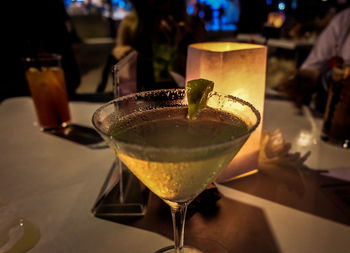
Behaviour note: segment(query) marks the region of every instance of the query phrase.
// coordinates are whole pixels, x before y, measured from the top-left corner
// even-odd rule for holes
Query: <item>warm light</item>
[[[265,88],[266,68],[266,58],[267,50],[265,46],[250,44],[226,42],[214,42],[210,43],[199,43],[190,45],[188,51],[186,74],[186,81],[199,78],[202,78],[214,81],[214,91],[239,97],[253,104],[263,116]],[[218,180],[220,181],[237,176],[250,171],[257,169],[262,123],[260,125],[227,168],[221,175]]]
[[[252,175],[258,172],[258,170],[257,169],[250,171],[239,175],[233,178],[236,179],[241,178],[247,176]]]
[[[238,43],[222,42],[216,42],[214,43],[201,43],[191,44],[189,50],[193,49],[204,50],[217,53],[220,52],[227,52],[235,50],[242,50],[251,49],[262,48],[262,46],[255,44]]]
[[[297,139],[297,142],[298,146],[305,147],[311,145],[313,142],[313,138],[314,140],[312,133],[311,133],[307,131],[301,131]]]
[[[268,17],[267,24],[276,28],[281,28],[284,23],[285,19],[285,15],[283,13],[279,12],[272,12],[268,14]]]

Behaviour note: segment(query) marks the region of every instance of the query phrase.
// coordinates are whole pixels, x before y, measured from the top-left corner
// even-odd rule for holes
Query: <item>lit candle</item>
[[[186,73],[186,82],[193,79],[202,78],[214,81],[214,91],[238,97],[251,103],[260,113],[262,118],[263,116],[266,74],[266,59],[267,51],[266,47],[261,45],[227,42],[210,42],[206,43],[199,43],[190,45],[188,51]],[[254,172],[258,169],[258,164],[260,141],[262,129],[262,120],[260,125],[250,137],[247,142],[229,165],[220,176],[217,181],[222,181]]]

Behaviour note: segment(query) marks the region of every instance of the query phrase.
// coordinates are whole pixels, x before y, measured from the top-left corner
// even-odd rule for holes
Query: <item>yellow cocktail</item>
[[[208,107],[203,110],[194,121],[186,118],[188,108],[184,90],[159,90],[134,94],[114,100],[98,109],[93,116],[93,124],[115,152],[121,161],[153,192],[171,206],[175,228],[175,247],[169,252],[183,252],[183,228],[187,205],[214,180],[233,158],[260,122],[260,115],[250,104],[232,96],[226,96],[215,93],[209,94]]]

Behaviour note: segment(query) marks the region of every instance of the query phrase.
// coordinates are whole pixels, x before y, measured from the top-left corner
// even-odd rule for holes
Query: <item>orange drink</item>
[[[26,72],[26,78],[28,83],[35,107],[39,123],[43,130],[47,129],[64,126],[68,124],[70,120],[70,113],[65,80],[63,69],[59,66],[60,59],[60,55],[49,55],[41,58],[33,59],[27,58],[26,61],[28,64]]]

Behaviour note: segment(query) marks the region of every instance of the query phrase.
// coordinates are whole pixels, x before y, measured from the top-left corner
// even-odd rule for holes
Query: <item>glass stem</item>
[[[171,208],[174,236],[174,249],[175,253],[183,253],[184,241],[184,230],[185,220],[188,203],[177,203],[179,204],[169,206],[171,207]]]
[[[123,170],[123,166],[122,162],[118,159],[117,158],[119,165],[119,192],[120,190],[119,201],[120,203],[124,203],[124,175],[125,177]]]

